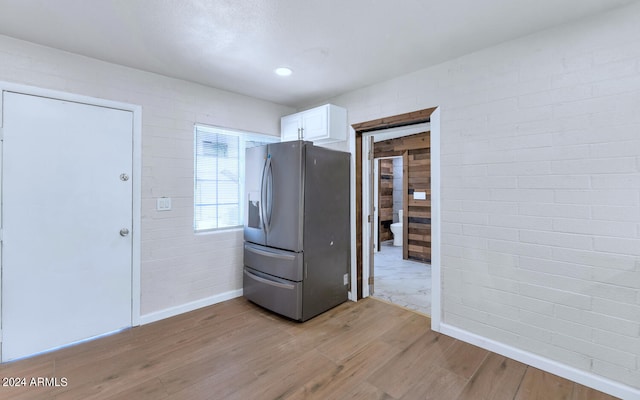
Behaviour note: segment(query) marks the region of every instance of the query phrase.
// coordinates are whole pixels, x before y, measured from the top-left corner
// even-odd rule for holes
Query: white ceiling
[[[515,38],[637,1],[632,0],[142,0],[0,0],[0,34],[9,36],[115,63],[244,94],[295,107],[327,99],[333,96],[417,70]],[[289,66],[295,73],[286,79],[272,73],[277,66]]]

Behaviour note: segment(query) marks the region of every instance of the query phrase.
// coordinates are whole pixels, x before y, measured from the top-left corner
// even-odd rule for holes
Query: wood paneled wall
[[[379,172],[378,193],[379,197],[378,202],[378,216],[379,222],[378,249],[381,241],[392,240],[393,236],[390,227],[393,222],[393,180],[394,176],[393,171],[393,160],[389,159],[380,159],[379,162]]]
[[[375,143],[374,158],[384,157],[403,156],[403,208],[404,212],[403,225],[404,235],[403,252],[403,258],[426,262],[430,262],[431,256],[431,204],[430,181],[430,131]],[[425,200],[413,198],[416,193],[425,193]]]
[[[405,213],[407,214],[405,233],[407,234],[408,242],[408,258],[426,262],[430,262],[431,258],[431,202],[430,179],[430,147],[425,148],[410,150],[406,153],[405,159],[408,166],[408,187],[404,194]],[[425,199],[416,199],[414,195],[417,193],[424,193]],[[427,140],[430,139],[427,135]]]

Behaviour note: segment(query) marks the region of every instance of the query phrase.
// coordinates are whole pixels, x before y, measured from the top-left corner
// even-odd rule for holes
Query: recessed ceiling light
[[[281,76],[287,76],[291,75],[293,71],[290,68],[286,67],[278,67],[280,68],[276,68],[274,72],[278,75]]]

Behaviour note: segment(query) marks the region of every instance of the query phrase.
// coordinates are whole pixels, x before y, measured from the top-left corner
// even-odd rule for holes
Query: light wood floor
[[[285,320],[240,298],[37,357],[0,365],[0,377],[26,378],[27,386],[33,377],[66,379],[66,386],[45,388],[31,387],[0,387],[0,399],[243,399],[456,399],[517,399],[571,400],[608,399],[612,397],[432,331],[428,317],[373,299],[345,303],[326,313],[302,324]]]

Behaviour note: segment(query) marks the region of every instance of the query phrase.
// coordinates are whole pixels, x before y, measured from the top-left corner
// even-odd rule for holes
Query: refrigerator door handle
[[[284,254],[284,252],[280,252],[265,250],[260,249],[249,245],[245,245],[245,249],[249,252],[268,257],[278,259],[282,261],[293,262],[295,259],[295,253]]]
[[[265,215],[264,217],[266,225],[267,233],[270,228],[271,224],[272,211],[273,205],[273,170],[271,165],[272,161],[270,153],[267,157],[265,172],[266,181],[265,200]]]
[[[266,187],[267,171],[270,157],[268,154],[263,167],[262,172],[260,194],[260,217],[261,223],[263,230],[267,231],[266,218],[266,190],[265,185]]]

